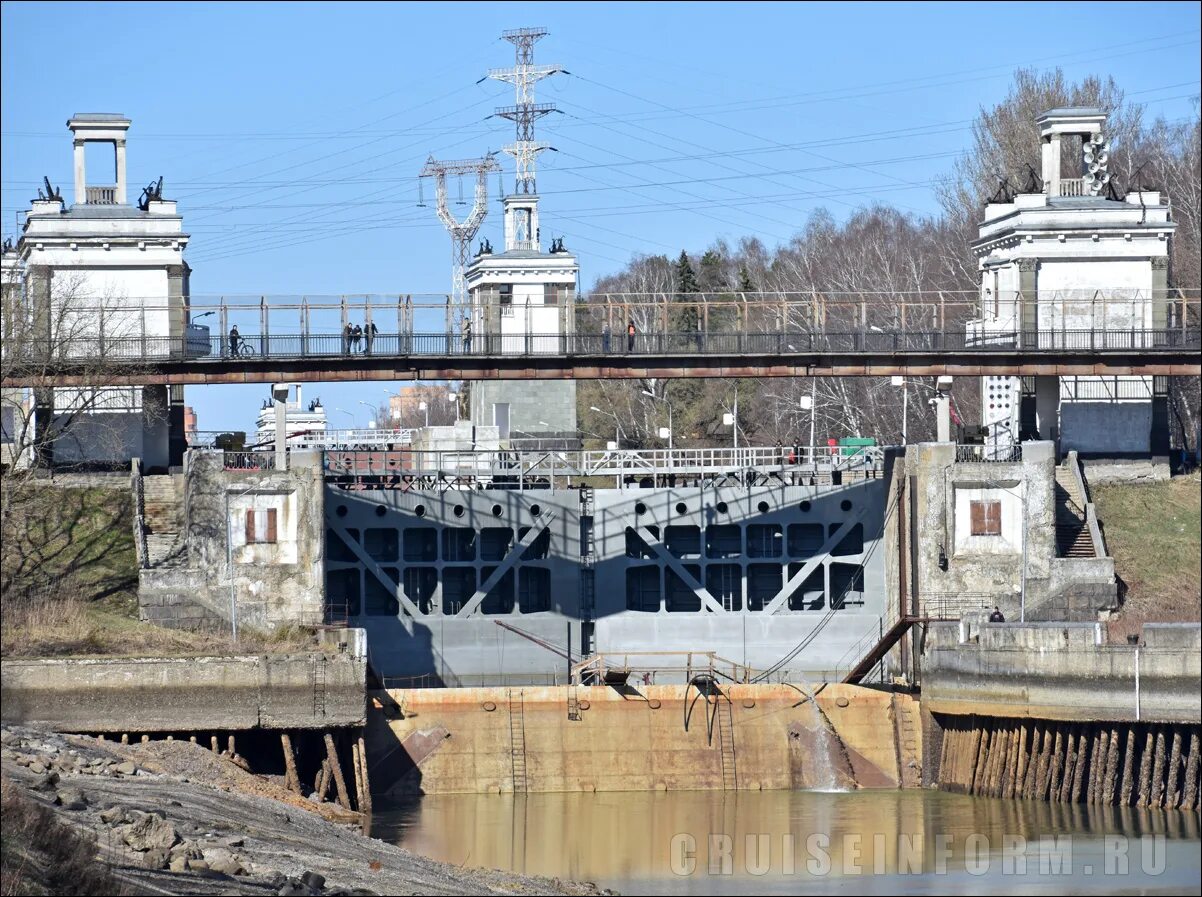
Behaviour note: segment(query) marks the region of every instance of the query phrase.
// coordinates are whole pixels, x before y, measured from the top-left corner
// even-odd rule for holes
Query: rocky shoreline
[[[449,866],[362,835],[357,817],[331,805],[308,802],[274,782],[249,774],[229,760],[188,742],[123,744],[5,725],[0,736],[0,764],[7,788],[18,789],[24,799],[53,813],[56,819],[95,841],[97,858],[127,893],[327,895],[346,894],[609,894],[590,884]]]

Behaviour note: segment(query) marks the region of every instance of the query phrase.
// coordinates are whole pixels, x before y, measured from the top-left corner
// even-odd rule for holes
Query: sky
[[[1185,119],[1199,107],[1199,3],[363,3],[3,3],[0,9],[0,183],[3,235],[15,234],[44,174],[71,197],[72,148],[65,122],[75,112],[120,112],[132,119],[127,154],[131,198],[160,175],[184,218],[193,296],[445,293],[450,290],[450,240],[416,178],[426,158],[474,158],[514,140],[513,125],[490,114],[515,102],[512,86],[484,78],[488,70],[513,65],[513,47],[499,38],[502,30],[539,25],[551,32],[536,45],[536,59],[568,70],[539,83],[536,98],[561,110],[539,121],[537,136],[555,148],[539,157],[543,244],[558,236],[580,258],[583,290],[638,255],[702,251],[715,240],[755,236],[770,246],[787,242],[820,207],[839,218],[879,201],[921,215],[938,213],[934,189],[969,143],[972,117],[1004,97],[1016,67],[1061,68],[1070,80],[1108,74],[1153,117]],[[251,429],[267,386],[188,387],[201,430]],[[308,385],[305,396],[322,396],[334,426],[362,425],[395,384]],[[503,244],[495,174],[491,208],[479,236]],[[513,189],[513,161],[502,155],[505,190]]]

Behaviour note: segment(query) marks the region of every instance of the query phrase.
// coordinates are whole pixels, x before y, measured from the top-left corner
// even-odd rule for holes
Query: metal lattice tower
[[[449,161],[437,161],[430,155],[419,177],[433,177],[436,183],[437,213],[452,238],[452,301],[457,310],[466,309],[467,295],[465,272],[470,251],[470,245],[487,213],[487,173],[501,170],[501,165],[495,160],[493,152],[480,159]],[[446,181],[448,175],[461,176],[471,174],[477,176],[472,207],[465,221],[459,222],[449,209]]]
[[[537,154],[550,147],[534,140],[534,122],[557,109],[553,103],[534,103],[534,85],[542,79],[566,70],[560,65],[534,65],[534,43],[549,33],[545,28],[533,27],[502,32],[502,38],[515,45],[516,64],[513,68],[489,70],[487,78],[514,84],[517,103],[513,106],[499,107],[494,111],[497,116],[513,121],[516,127],[516,142],[502,148],[516,159],[515,193],[536,194],[535,173]]]

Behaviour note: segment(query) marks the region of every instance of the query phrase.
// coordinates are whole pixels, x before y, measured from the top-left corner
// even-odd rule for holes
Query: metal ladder
[[[527,793],[527,775],[524,724],[524,711],[522,693],[519,689],[516,701],[511,689],[508,694],[511,747],[511,775],[514,794]]]
[[[322,655],[314,659],[311,669],[313,692],[313,717],[326,717],[326,657]]]
[[[718,735],[723,791],[735,791],[738,787],[736,759],[734,740],[734,726],[730,699],[718,692],[715,696],[716,704],[715,713]]]
[[[579,489],[580,511],[580,570],[581,652],[583,657],[591,652],[592,621],[595,605],[595,574],[596,556],[594,534],[595,506],[593,486],[581,485]],[[581,721],[581,715],[576,684],[568,681],[567,716],[570,721]]]
[[[921,762],[918,752],[918,737],[912,715],[902,701],[898,701],[898,695],[893,695],[891,699],[896,725],[896,733],[898,749],[899,788],[910,788],[921,787],[921,775],[919,771],[911,767],[905,762],[907,757],[916,757]]]

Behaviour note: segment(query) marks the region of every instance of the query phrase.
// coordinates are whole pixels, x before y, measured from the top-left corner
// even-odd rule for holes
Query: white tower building
[[[479,333],[499,335],[499,352],[518,354],[562,352],[560,336],[571,332],[579,268],[576,257],[556,244],[553,252],[543,253],[539,240],[538,195],[517,193],[504,199],[505,247],[503,253],[482,252],[469,265],[466,276],[475,327]],[[560,442],[577,441],[576,390],[575,381],[496,381],[473,382],[471,393],[471,417],[477,425],[499,427],[501,439],[512,442],[535,438]]]
[[[149,187],[138,204],[130,205],[126,165],[126,137],[131,121],[118,113],[75,114],[68,122],[74,145],[74,202],[68,207],[57,194],[32,201],[18,246],[25,282],[25,299],[30,309],[46,309],[48,337],[59,351],[152,359],[181,348],[186,327],[189,269],[182,256],[188,241],[175,202],[163,200]],[[42,426],[71,408],[82,408],[64,438],[55,442],[52,452],[55,464],[121,465],[139,456],[148,472],[183,463],[183,387],[156,386],[112,387],[87,392],[59,388],[38,397],[38,420]],[[97,179],[86,167],[86,148],[91,143],[113,148],[111,178]]]
[[[1064,108],[1047,111],[1037,119],[1043,144],[1041,178],[1032,177],[1026,191],[1011,195],[1003,189],[987,204],[974,249],[979,259],[981,318],[969,324],[969,336],[984,341],[1036,341],[1040,346],[1081,345],[1081,341],[1096,340],[1100,349],[1105,332],[1119,349],[1123,338],[1145,339],[1143,331],[1167,327],[1169,311],[1167,284],[1169,241],[1175,228],[1167,201],[1156,191],[1136,190],[1120,200],[1108,185],[1105,113],[1095,108]],[[1055,440],[1063,453],[1075,449],[1085,456],[1114,458],[1168,455],[1167,402],[1162,388],[1149,377],[1039,377],[1023,382],[1017,377],[986,377],[982,385],[982,419],[990,430],[989,444],[1004,452],[1023,435]]]
[[[515,192],[504,198],[504,251],[497,253],[483,247],[465,272],[475,332],[499,338],[501,345],[490,350],[517,354],[563,352],[561,337],[573,332],[575,298],[579,268],[575,256],[563,249],[561,240],[547,254],[542,251],[536,176],[536,157],[550,146],[535,140],[534,122],[555,110],[554,105],[534,102],[534,84],[563,70],[560,65],[535,65],[533,57],[534,44],[548,33],[544,28],[524,28],[506,32],[501,36],[515,46],[515,67],[490,71],[488,77],[515,85],[515,106],[497,108],[496,115],[515,122],[516,140],[504,150],[515,158]],[[512,444],[531,439],[550,440],[563,446],[578,444],[575,381],[477,381],[471,388],[471,416],[476,425],[499,427],[500,438]]]

